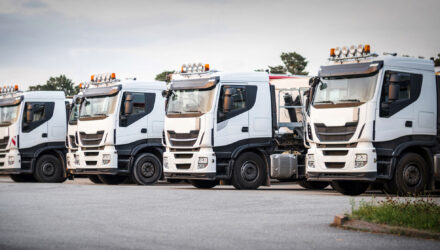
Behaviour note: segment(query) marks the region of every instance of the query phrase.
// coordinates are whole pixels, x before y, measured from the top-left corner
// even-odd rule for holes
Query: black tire
[[[33,175],[29,174],[14,174],[10,175],[10,177],[14,182],[21,183],[32,182],[36,182],[36,180]]]
[[[204,189],[208,189],[212,188],[216,186],[218,182],[215,180],[189,180],[192,185],[197,188]]]
[[[130,176],[122,175],[98,175],[98,177],[101,181],[103,183],[109,185],[118,185],[123,183],[126,182],[129,177]]]
[[[427,164],[423,157],[418,154],[414,153],[407,153],[400,157],[397,163],[393,177],[390,182],[387,183],[387,188],[396,193],[400,195],[415,195],[423,192],[428,182],[428,171]]]
[[[306,189],[315,190],[321,190],[326,188],[329,184],[329,182],[317,181],[307,181],[307,179],[302,179],[298,181],[298,184],[302,187]]]
[[[256,189],[263,184],[266,177],[266,169],[264,161],[257,154],[250,152],[245,152],[238,157],[234,164],[232,176],[232,182],[233,186],[237,189]]]
[[[159,180],[162,175],[162,171],[163,171],[161,162],[155,155],[148,153],[143,153],[137,157],[135,161],[133,166],[131,175],[133,180],[136,184],[143,185],[150,185],[155,183]]]
[[[34,175],[35,179],[39,182],[56,183],[64,182],[66,179],[66,177],[64,177],[63,166],[59,159],[56,157],[52,155],[43,155],[38,158],[38,159],[35,166]]]
[[[351,181],[332,181],[332,187],[341,194],[354,196],[359,195],[365,192],[368,188],[370,184],[369,182]]]
[[[103,183],[97,175],[88,175],[89,180],[96,184],[101,184]]]

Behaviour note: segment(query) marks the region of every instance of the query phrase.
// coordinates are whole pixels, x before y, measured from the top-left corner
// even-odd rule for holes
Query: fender
[[[151,149],[148,151],[154,151],[159,154],[163,156],[164,148],[161,142],[158,142],[154,141],[146,144],[140,144],[133,148],[130,154],[129,161],[129,172],[133,171],[132,170],[135,159],[135,156],[144,149],[149,148],[147,149]],[[162,161],[161,157],[159,157],[159,160]]]
[[[36,164],[36,162],[39,156],[46,151],[53,150],[61,161],[63,173],[64,176],[66,176],[66,170],[65,153],[65,149],[64,145],[55,145],[59,143],[54,143],[56,144],[50,144],[42,147],[36,150],[33,154],[31,162],[31,168],[32,172],[34,172]]]

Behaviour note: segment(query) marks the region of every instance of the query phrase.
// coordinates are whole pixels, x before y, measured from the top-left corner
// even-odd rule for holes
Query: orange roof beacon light
[[[204,66],[204,70],[207,71],[211,70],[210,69],[210,65],[209,64],[205,64]]]
[[[79,87],[81,90],[84,86],[83,85],[83,83],[79,83]]]
[[[335,57],[336,56],[335,52],[335,48],[331,48],[330,51],[330,55],[331,57]]]
[[[187,73],[187,68],[186,64],[183,64],[181,67],[181,73]]]
[[[15,85],[14,88],[15,91],[18,91],[19,89],[18,85]]]
[[[116,79],[116,74],[115,73],[111,73],[111,79]]]
[[[369,54],[370,52],[370,45],[366,44],[364,47],[364,53]]]
[[[93,82],[95,79],[95,75],[91,75],[91,81]]]

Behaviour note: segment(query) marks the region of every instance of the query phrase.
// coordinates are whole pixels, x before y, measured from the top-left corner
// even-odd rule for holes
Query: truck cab
[[[76,134],[78,149],[72,156],[68,170],[71,174],[97,175],[101,181],[107,184],[119,184],[131,180],[138,184],[145,185],[154,183],[162,177],[162,155],[163,151],[162,138],[164,110],[164,99],[161,94],[166,88],[165,82],[144,82],[134,79],[118,80],[113,73],[111,74],[92,76],[91,81],[82,87],[82,95],[79,101],[79,113],[76,128]]]
[[[225,184],[231,184],[238,189],[255,189],[262,185],[270,185],[270,178],[281,179],[298,179],[304,176],[305,171],[304,166],[305,148],[302,135],[303,122],[291,122],[281,123],[278,118],[275,86],[271,85],[269,75],[265,72],[232,73],[209,70],[209,65],[196,64],[182,66],[181,73],[173,74],[167,93],[164,141],[166,148],[164,155],[164,174],[167,179],[188,179],[197,188],[211,188],[220,183]],[[281,133],[281,125],[290,131]],[[302,91],[299,89],[287,89],[283,91]],[[300,133],[295,133],[296,128],[300,128]]]
[[[399,56],[392,54],[381,56],[371,53],[369,45],[348,47],[332,49],[328,65],[322,66],[317,77],[312,82],[314,92],[311,97],[311,105],[308,115],[308,141],[311,147],[307,155],[307,172],[308,180],[319,180],[332,181],[332,186],[339,192],[349,195],[357,195],[363,193],[373,181],[383,184],[385,192],[404,194],[416,194],[428,189],[434,190],[439,179],[439,164],[436,160],[439,156],[439,118],[438,114],[439,82],[435,75],[433,61]]]
[[[11,179],[17,182],[39,181],[40,182],[63,182],[66,178],[65,152],[66,153],[64,142],[66,135],[67,113],[67,105],[64,92],[60,91],[40,91],[24,92],[18,91],[18,86],[2,88],[0,99],[0,175],[10,175]]]

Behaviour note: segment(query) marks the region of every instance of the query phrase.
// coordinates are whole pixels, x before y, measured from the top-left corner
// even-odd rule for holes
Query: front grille
[[[91,166],[97,165],[97,161],[86,161],[86,165],[90,165],[88,166],[93,165]]]
[[[9,141],[9,136],[7,136],[2,139],[0,139],[0,149],[4,149],[6,148]]]
[[[4,154],[0,154],[0,158],[5,158],[7,156]]]
[[[343,168],[345,165],[345,163],[343,162],[326,162],[325,164],[327,168]]]
[[[193,130],[189,132],[191,133],[177,133],[174,131],[168,130],[168,136],[170,140],[171,145],[174,146],[179,146],[190,147],[194,145],[197,140],[199,134],[199,130]]]
[[[315,124],[315,131],[319,140],[322,141],[349,141],[353,136],[356,130],[358,123],[356,122],[349,122],[351,123],[346,123],[345,126],[334,126],[328,127],[321,123],[322,124]]]
[[[0,162],[0,167],[3,167],[4,166],[4,162]]]
[[[104,131],[99,131],[95,134],[87,134],[83,132],[80,132],[80,139],[82,144],[85,145],[89,146],[90,145],[99,145],[101,142],[103,137]]]
[[[348,154],[348,150],[324,150],[323,153],[324,156],[344,156]]]
[[[101,150],[102,150],[106,147],[102,146],[100,147],[81,147],[81,150],[86,151]]]
[[[200,151],[200,148],[188,148],[190,149],[182,148],[184,149],[180,148],[170,148],[170,151],[173,152],[196,152]]]
[[[99,154],[99,152],[84,152],[84,155],[87,156],[98,156]]]
[[[174,154],[174,157],[177,159],[187,159],[192,158],[193,154],[176,154],[178,153]]]
[[[72,148],[76,148],[78,147],[77,143],[76,136],[72,135],[69,135],[70,147]]]
[[[191,164],[176,164],[176,168],[179,169],[189,169],[191,166]]]

